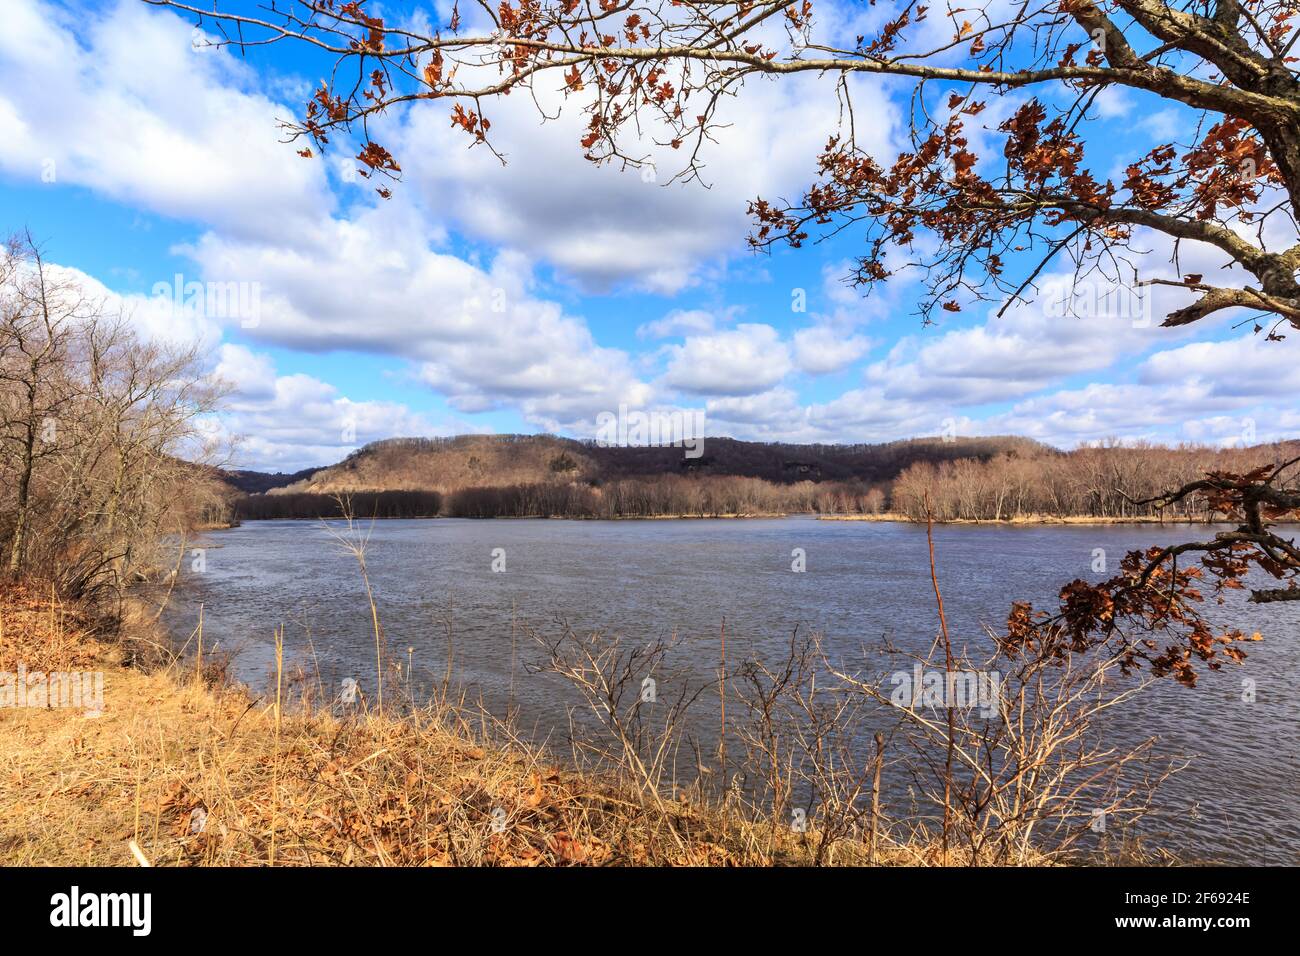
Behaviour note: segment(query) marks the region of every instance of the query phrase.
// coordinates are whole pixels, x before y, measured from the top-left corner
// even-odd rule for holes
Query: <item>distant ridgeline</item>
[[[701,456],[692,458],[672,446],[610,446],[547,435],[469,435],[446,438],[397,438],[369,443],[333,466],[287,474],[226,472],[234,518],[247,519],[332,517],[341,513],[337,496],[347,495],[356,516],[399,517],[615,517],[743,515],[787,513],[872,514],[895,511],[912,518],[924,517],[926,497],[938,520],[1002,520],[1023,516],[1137,517],[1153,513],[1149,506],[1133,504],[1213,471],[1242,471],[1300,454],[1300,441],[1235,449],[1114,445],[1063,452],[1024,437],[926,438],[880,444],[782,444],[706,438]],[[1203,503],[1189,498],[1171,517],[1196,516]]]

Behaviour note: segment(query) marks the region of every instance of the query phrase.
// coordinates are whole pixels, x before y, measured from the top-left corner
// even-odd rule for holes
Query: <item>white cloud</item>
[[[171,216],[201,219],[238,234],[250,231],[295,230],[332,201],[320,168],[297,157],[276,135],[276,122],[285,109],[257,93],[245,91],[252,72],[224,50],[195,51],[189,26],[178,17],[158,14],[141,4],[124,0],[103,11],[71,11],[30,0],[6,0],[4,30],[0,32],[0,168],[29,179],[84,186],[118,200]]]
[[[215,371],[232,389],[219,427],[227,440],[233,443],[232,466],[270,471],[289,471],[336,462],[367,442],[395,435],[412,436],[446,435],[473,430],[463,422],[435,422],[399,402],[350,399],[332,385],[307,374],[277,375],[271,357],[237,345],[224,345]]]
[[[1185,340],[1193,330],[1158,328],[1159,319],[1184,292],[1157,286],[1149,301],[1112,295],[1115,285],[1099,278],[1075,284],[1070,276],[1058,273],[1043,280],[1036,300],[1011,306],[1001,315],[991,309],[984,324],[950,330],[933,329],[897,342],[885,359],[868,367],[866,379],[890,397],[934,400],[956,405],[1007,401],[1030,395],[1074,374],[1104,371],[1125,355],[1138,354],[1156,344]],[[1152,275],[1163,274],[1169,270],[1157,268]]]
[[[660,319],[638,326],[637,337],[656,339],[682,336],[696,333],[705,333],[712,332],[716,326],[717,320],[713,312],[707,310],[697,309],[687,310],[675,309]]]
[[[434,215],[447,216],[466,233],[547,261],[588,288],[600,290],[622,282],[660,293],[676,293],[730,256],[745,253],[749,200],[796,194],[815,172],[815,158],[840,119],[839,105],[831,89],[818,77],[799,75],[772,82],[754,79],[734,98],[723,98],[716,121],[730,125],[702,150],[703,182],[669,183],[687,163],[690,143],[677,150],[655,143],[649,130],[641,141],[623,144],[628,155],[651,157],[654,178],[639,170],[592,166],[577,143],[587,130],[578,97],[565,101],[540,79],[534,95],[515,95],[489,105],[494,146],[508,158],[504,167],[483,148],[468,149],[470,139],[447,122],[445,107],[417,103],[405,125],[388,133],[407,173],[404,189],[417,191]],[[885,155],[897,113],[877,83],[854,84],[858,108],[874,120],[858,128],[859,145]],[[553,118],[542,122],[538,106]]]
[[[466,414],[508,405],[518,408],[530,422],[547,429],[562,428],[627,402],[639,405],[651,399],[650,387],[639,380],[625,351],[599,346],[583,320],[567,314],[558,304],[533,296],[531,265],[518,254],[500,253],[486,269],[430,248],[421,221],[406,207],[388,205],[356,213],[352,219],[323,222],[310,242],[297,245],[232,241],[209,233],[190,250],[206,273],[258,277],[263,289],[261,323],[245,334],[287,347],[317,351],[354,349],[403,357],[417,363],[419,380],[448,396],[453,406]]]
[[[710,395],[746,395],[766,390],[780,381],[793,368],[789,350],[773,326],[762,324],[740,324],[734,329],[710,335],[689,336],[682,345],[669,347],[669,361],[664,381],[667,385],[693,394]]]
[[[847,334],[829,326],[817,326],[797,330],[793,336],[794,352],[794,362],[801,370],[810,374],[826,374],[841,371],[859,360],[871,348],[871,340],[863,336]]]
[[[1262,335],[1246,334],[1230,340],[1193,343],[1154,354],[1144,362],[1140,370],[1140,380],[1145,383],[1164,384],[1195,381],[1205,384],[1208,395],[1239,399],[1263,399],[1283,395],[1293,395],[1300,391],[1300,341],[1289,335],[1281,341],[1269,341]]]
[[[446,393],[465,412],[513,404],[533,424],[554,429],[625,402],[644,404],[651,389],[639,381],[625,352],[600,347],[583,320],[532,294],[532,264],[517,252],[499,251],[486,267],[439,250],[447,240],[444,226],[412,202],[383,203],[365,186],[363,203],[337,216],[322,164],[299,159],[276,135],[276,120],[293,110],[249,91],[257,75],[223,50],[194,50],[190,25],[179,17],[124,0],[104,13],[78,19],[34,0],[14,0],[0,45],[0,131],[0,165],[35,181],[47,156],[55,160],[56,184],[75,184],[168,216],[197,220],[209,227],[197,240],[176,250],[197,262],[202,280],[251,284],[260,291],[259,323],[244,329],[248,337],[304,350],[355,350],[393,354],[416,362],[420,379]],[[150,333],[200,336],[212,343],[234,319],[185,308],[161,308],[137,296],[126,299]],[[476,150],[471,163],[491,167],[491,156]],[[171,283],[171,275],[144,278]]]
[[[276,135],[276,119],[295,113],[260,89],[303,95],[297,78],[267,80],[227,51],[194,51],[188,21],[129,0],[86,14],[33,0],[9,0],[0,45],[0,169],[27,183],[53,172],[52,189],[71,184],[142,210],[200,224],[201,235],[176,252],[192,257],[201,279],[258,283],[261,321],[244,338],[310,352],[357,350],[409,360],[411,378],[444,394],[459,414],[510,408],[536,427],[590,434],[596,414],[619,407],[670,407],[683,396],[705,396],[712,429],[744,437],[798,441],[882,440],[937,432],[952,418],[963,432],[1021,432],[1064,445],[1112,435],[1231,441],[1250,420],[1264,437],[1300,425],[1293,412],[1276,407],[1300,386],[1294,340],[1266,344],[1256,337],[1193,341],[1235,318],[1226,315],[1184,330],[1156,329],[1164,313],[1191,300],[1190,291],[1156,288],[1148,327],[1106,310],[1082,317],[1049,315],[1044,303],[1067,277],[1047,276],[1037,303],[979,316],[942,316],[943,327],[908,336],[864,370],[859,388],[813,402],[785,382],[794,371],[823,376],[861,362],[872,343],[858,331],[865,322],[907,310],[916,273],[896,277],[867,302],[842,282],[852,262],[834,261],[808,283],[826,304],[792,334],[784,324],[734,324],[743,310],[726,302],[722,283],[751,268],[727,258],[743,250],[746,200],[795,195],[815,171],[814,157],[838,118],[838,104],[821,77],[754,80],[718,119],[732,123],[704,153],[709,188],[646,183],[639,173],[592,167],[581,158],[579,104],[569,102],[558,120],[542,124],[534,102],[522,95],[489,105],[498,145],[512,160],[505,169],[448,124],[440,103],[392,113],[378,137],[401,158],[408,178],[392,203],[380,202],[368,182],[350,188],[328,170],[349,163],[341,147],[324,162],[300,160]],[[354,402],[329,383],[307,375],[279,376],[268,355],[228,342],[216,354],[216,371],[236,388],[229,427],[247,434],[247,461],[278,468],[334,460],[346,449],[344,422],[356,423],[356,440],[445,430],[399,402]],[[708,308],[678,307],[635,330],[648,344],[640,354],[600,344],[578,307],[538,283],[556,272],[588,289],[627,284],[664,294],[709,281]],[[143,295],[121,296],[77,269],[63,273],[127,312],[147,336],[215,345],[232,320],[194,307],[162,308]],[[1141,235],[1143,279],[1198,272],[1240,283],[1217,250],[1184,242],[1175,268],[1168,243]],[[859,143],[886,159],[899,117],[881,82],[854,81]],[[850,38],[888,11],[831,9],[827,24]],[[680,166],[683,152],[647,143],[661,182]],[[452,254],[450,227],[488,251]],[[1080,374],[1131,379],[1062,389]],[[1015,104],[1005,98],[981,118],[989,126]],[[1113,118],[1129,109],[1123,98],[1098,104]],[[1270,246],[1296,239],[1272,220]],[[952,26],[934,17],[925,30],[948,38]],[[971,420],[971,406],[997,402],[999,410]],[[1168,115],[1134,120],[1156,134]],[[1117,365],[1161,348],[1129,373]],[[645,382],[640,371],[663,362],[661,378]],[[559,101],[539,89],[539,100],[549,112]],[[351,204],[341,208],[330,188],[331,179]],[[146,287],[173,276],[142,275]]]
[[[1300,384],[1296,344],[1263,341],[1262,337],[1246,335],[1229,340],[1193,343],[1154,353],[1139,368],[1136,383],[1098,383],[1041,395],[1019,402],[1009,411],[982,421],[980,431],[1024,434],[1067,447],[1112,436],[1132,440],[1207,442],[1213,444],[1251,443],[1294,436],[1296,417],[1275,405],[1277,394],[1292,394]]]
[[[807,422],[808,411],[801,405],[797,394],[788,388],[780,387],[754,395],[709,399],[705,407],[710,431],[723,435],[753,440],[794,441],[807,440],[814,432]]]
[[[243,400],[262,400],[272,397],[275,393],[276,375],[274,365],[268,355],[256,353],[244,346],[226,343],[218,351],[218,361],[213,373],[214,377],[231,389]]]

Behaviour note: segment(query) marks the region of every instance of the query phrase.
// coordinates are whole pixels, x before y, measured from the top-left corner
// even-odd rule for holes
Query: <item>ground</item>
[[[100,641],[89,636],[81,619],[59,603],[11,588],[0,599],[0,669],[102,671],[105,704],[97,717],[79,708],[0,707],[0,865],[708,865],[797,863],[809,859],[817,834],[767,833],[685,793],[672,800],[642,793],[628,780],[560,769],[536,749],[463,712],[433,705],[398,715],[314,707],[302,681],[283,680],[279,705],[219,679],[220,668],[191,657],[146,654],[150,640]],[[894,848],[880,854],[878,863],[924,862],[926,850]],[[832,851],[827,862],[863,862],[860,844]],[[138,614],[129,626],[140,632],[146,622]]]

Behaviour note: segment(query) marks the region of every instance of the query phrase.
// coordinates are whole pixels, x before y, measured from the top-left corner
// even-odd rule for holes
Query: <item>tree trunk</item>
[[[21,467],[17,488],[16,517],[9,561],[9,572],[15,576],[20,572],[29,516],[30,488],[34,460],[35,432],[34,424],[29,418],[26,428]]]

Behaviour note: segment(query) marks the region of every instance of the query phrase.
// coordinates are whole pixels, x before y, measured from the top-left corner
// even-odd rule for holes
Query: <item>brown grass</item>
[[[1203,517],[1150,515],[1122,517],[1108,517],[1077,515],[1020,514],[1015,516],[998,519],[978,519],[962,518],[934,519],[936,524],[1044,525],[1051,524],[1082,525],[1158,524],[1209,524]],[[898,512],[882,512],[871,514],[819,515],[819,520],[916,523],[908,515]]]
[[[8,592],[0,600],[0,666],[105,671],[105,709],[97,719],[71,709],[0,708],[0,865],[21,865],[181,865],[542,865],[766,865],[807,863],[818,835],[751,823],[690,791],[652,801],[617,775],[579,774],[564,769],[484,715],[436,704],[396,717],[359,712],[342,715],[258,699],[216,678],[221,668],[208,657],[201,668],[176,657],[149,672],[122,662],[158,659],[158,643],[145,637],[111,645],[90,639],[76,615],[29,592]],[[893,844],[877,852],[880,864],[926,864],[937,860],[934,846]],[[866,841],[838,842],[826,863],[865,863]]]

